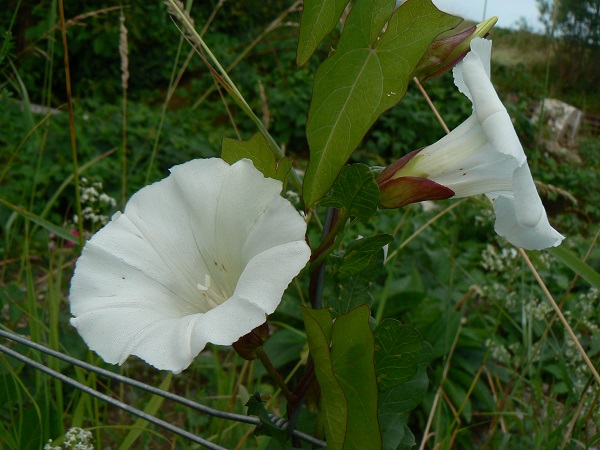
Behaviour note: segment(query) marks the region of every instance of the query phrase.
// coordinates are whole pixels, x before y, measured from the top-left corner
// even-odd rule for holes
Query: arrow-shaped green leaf
[[[378,235],[354,240],[348,245],[341,264],[339,270],[340,277],[347,277],[356,275],[363,271],[371,272],[375,269],[377,264],[382,266],[384,253],[383,247],[393,241],[393,236],[386,234]],[[369,272],[367,276],[373,276]]]
[[[375,356],[377,379],[380,391],[392,389],[406,382],[414,376],[418,368],[418,359],[423,346],[423,340],[416,328],[409,325],[405,325],[394,319],[386,319],[379,324],[375,331]]]
[[[376,213],[380,192],[376,182],[374,176],[369,167],[363,164],[352,164],[354,165],[345,166],[333,187],[333,194],[325,199],[320,203],[324,206],[329,206],[341,209],[344,208],[348,211],[348,215],[353,217],[366,218],[370,217]]]
[[[240,141],[228,138],[223,138],[222,143],[222,159],[231,164],[244,158],[250,159],[258,170],[266,177],[277,179],[284,182],[287,175],[292,165],[292,161],[288,159],[284,158],[277,160],[265,138],[261,133],[256,133],[249,141]]]
[[[297,62],[298,66],[304,65],[308,60],[324,37],[335,27],[349,0],[304,0],[300,29],[297,57]]]
[[[377,401],[378,397],[374,366],[374,341],[369,325],[370,312],[368,306],[362,306],[336,318],[335,324],[331,325],[332,318],[328,310],[303,309],[310,350],[315,363],[315,373],[321,389],[321,404],[325,417],[328,448],[335,450],[378,450],[382,447],[377,414]],[[331,341],[326,337],[331,326]]]
[[[348,17],[337,51],[321,65],[316,74],[307,127],[307,133],[310,149],[310,159],[304,182],[303,193],[306,206],[310,207],[328,191],[341,169],[379,115],[399,102],[406,92],[410,75],[424,52],[437,35],[456,26],[460,19],[441,12],[428,0],[409,0],[393,13],[382,36],[377,40],[387,17],[384,13],[390,1],[370,0],[358,0]]]

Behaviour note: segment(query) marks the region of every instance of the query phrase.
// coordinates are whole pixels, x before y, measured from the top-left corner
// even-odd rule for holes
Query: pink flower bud
[[[497,21],[497,17],[493,17],[478,25],[467,28],[451,36],[437,39],[432,42],[421,58],[414,70],[412,75],[421,81],[440,76],[452,69],[457,63],[461,61],[470,50],[470,43],[473,38],[486,36]]]
[[[399,208],[412,203],[427,200],[436,200],[447,199],[455,195],[454,191],[436,182],[420,176],[403,176],[398,173],[411,159],[419,153],[422,149],[418,149],[404,156],[386,168],[380,175],[377,180],[380,190],[380,208]]]

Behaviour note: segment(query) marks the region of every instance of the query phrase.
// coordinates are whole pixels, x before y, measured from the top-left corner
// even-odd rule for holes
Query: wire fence
[[[197,411],[217,418],[259,426],[261,422],[258,418],[219,410],[209,407],[172,393],[124,376],[92,365],[32,341],[22,336],[0,329],[0,336],[74,365],[102,376],[170,400]],[[160,419],[128,405],[108,395],[95,390],[20,353],[4,345],[0,345],[0,352],[12,357],[42,372],[129,413],[200,445],[206,448],[217,450],[227,450],[220,446]],[[318,447],[325,447],[326,443],[309,435],[297,430],[290,430],[289,434],[294,437]],[[287,420],[272,415],[272,419],[282,431],[287,429],[288,425]]]

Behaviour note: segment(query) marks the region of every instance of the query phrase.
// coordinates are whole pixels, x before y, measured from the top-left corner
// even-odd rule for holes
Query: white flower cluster
[[[525,300],[523,305],[523,309],[524,313],[530,316],[534,319],[539,321],[543,321],[549,316],[553,309],[549,302],[544,300],[541,300],[537,298],[532,298]]]
[[[490,353],[493,359],[506,365],[510,365],[512,359],[512,355],[506,347],[500,344],[494,340],[488,337],[485,342],[486,347],[490,350]]]
[[[579,395],[583,395],[588,381],[588,368],[584,361],[573,340],[569,336],[565,336],[564,341],[564,350],[563,354],[567,367],[570,368],[569,373],[571,373],[571,380],[573,388]],[[572,320],[572,314],[566,310],[565,315],[567,318]],[[582,335],[576,332],[577,340],[582,341]],[[596,392],[592,392],[590,394],[592,398]]]
[[[499,252],[497,250],[492,244],[488,244],[482,254],[482,267],[488,271],[500,273],[515,265],[515,261],[518,257],[518,252],[514,247],[504,248]]]
[[[591,334],[596,334],[600,333],[600,327],[595,316],[596,314],[599,295],[599,290],[595,288],[591,288],[588,292],[579,295],[579,300],[577,303],[578,318]]]
[[[482,208],[479,212],[474,219],[475,225],[486,228],[493,224],[495,220],[495,217],[493,211],[489,209],[484,209]]]
[[[478,287],[478,295],[490,301],[502,306],[507,310],[511,310],[516,306],[521,304],[521,300],[515,291],[510,290],[507,286],[510,286],[505,283],[501,283],[494,281],[489,284]]]
[[[105,225],[111,218],[107,215],[103,214],[104,211],[114,209],[117,204],[116,200],[103,192],[103,183],[98,181],[91,182],[86,178],[82,176],[81,181],[80,201],[82,205],[82,218],[90,222],[95,225]],[[78,222],[78,218],[75,214],[73,221],[76,225]]]
[[[73,427],[66,432],[62,443],[63,446],[53,446],[51,438],[45,446],[43,450],[61,450],[65,449],[80,450],[94,450],[94,446],[92,442],[93,438],[91,432],[78,427]]]

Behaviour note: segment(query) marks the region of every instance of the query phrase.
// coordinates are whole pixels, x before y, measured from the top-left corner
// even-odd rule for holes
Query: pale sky
[[[543,26],[538,19],[539,14],[536,0],[432,0],[435,5],[440,9],[446,12],[479,22],[482,21],[485,7],[485,19],[495,16],[499,18],[497,26],[504,28],[514,28],[516,23],[520,17],[525,17],[530,27],[537,31],[543,32]]]

